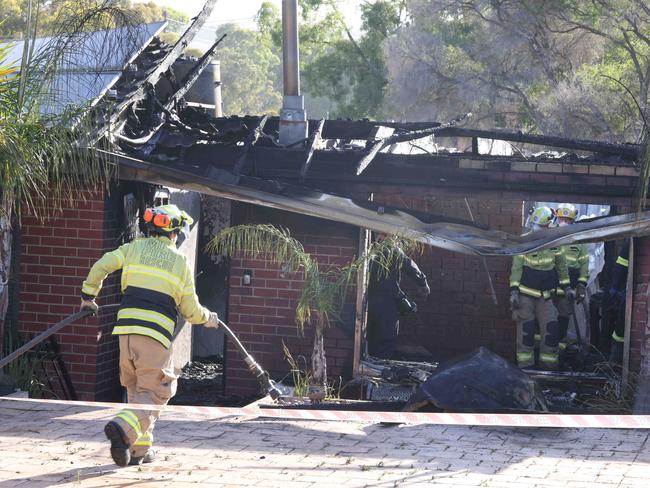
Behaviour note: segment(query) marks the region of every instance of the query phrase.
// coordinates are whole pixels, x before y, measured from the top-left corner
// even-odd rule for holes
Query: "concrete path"
[[[232,487],[251,486],[287,488],[300,487],[394,487],[439,486],[620,488],[650,486],[650,430],[485,428],[426,425],[385,426],[377,424],[249,419],[237,417],[223,418],[164,412],[155,432],[159,459],[150,465],[120,468],[112,463],[102,429],[115,410],[87,407],[18,402],[0,398],[0,488],[61,486],[78,487],[187,487],[191,486]]]

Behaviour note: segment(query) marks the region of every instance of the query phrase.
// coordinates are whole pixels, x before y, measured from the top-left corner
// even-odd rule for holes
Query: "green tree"
[[[309,115],[357,118],[369,117],[380,118],[384,116],[383,105],[387,76],[383,55],[383,43],[393,34],[404,19],[406,1],[375,0],[361,5],[362,20],[361,33],[358,39],[352,34],[350,24],[343,14],[338,0],[300,0],[299,34],[301,71],[306,105]],[[273,5],[265,1],[258,13],[258,24],[261,32],[270,34],[274,51],[281,57],[282,39],[280,11]]]
[[[645,2],[638,0],[604,0],[596,2],[581,0],[552,0],[541,2],[530,0],[505,0],[496,2],[485,0],[412,0],[409,4],[409,21],[388,41],[386,55],[390,80],[389,97],[393,104],[389,111],[397,118],[446,119],[460,112],[474,112],[479,125],[516,127],[535,132],[612,140],[637,139],[641,131],[641,119],[635,100],[643,107],[647,104],[650,20]]]
[[[74,75],[74,61],[88,57],[87,41],[92,31],[118,26],[125,27],[122,39],[106,37],[92,58],[100,66],[122,52],[125,63],[137,37],[132,21],[132,13],[113,0],[84,0],[77,3],[76,9],[85,6],[82,10],[62,12],[53,26],[53,37],[45,44],[33,49],[33,43],[40,21],[41,10],[27,7],[26,12],[22,59],[14,65],[9,57],[13,44],[6,44],[0,51],[0,72],[12,76],[0,76],[0,351],[5,352],[3,347],[5,318],[7,307],[9,273],[11,260],[12,228],[19,224],[19,214],[26,210],[42,215],[43,211],[34,205],[36,199],[47,200],[52,211],[68,198],[78,196],[80,188],[93,187],[107,181],[104,168],[90,151],[80,150],[88,145],[83,136],[90,133],[90,127],[98,114],[91,114],[87,103],[76,105],[69,104],[68,87],[78,82]]]
[[[270,33],[248,29],[228,24],[219,27],[216,33],[216,38],[227,32],[227,36],[219,49],[219,58],[221,66],[222,80],[222,90],[224,105],[224,115],[239,114],[261,114],[265,113],[278,114],[282,104],[281,69],[281,58],[273,48]]]
[[[19,39],[24,33],[28,7],[31,3],[33,18],[37,19],[36,25],[32,25],[36,30],[38,36],[43,36],[58,32],[62,19],[76,17],[81,19],[88,8],[89,0],[31,0],[0,0],[0,17],[2,21],[0,25],[0,36]],[[123,13],[129,13],[135,22],[148,23],[169,19],[169,30],[175,32],[182,32],[189,19],[187,15],[172,8],[160,6],[153,2],[143,3],[134,3],[130,0],[115,0],[114,4],[120,8]]]

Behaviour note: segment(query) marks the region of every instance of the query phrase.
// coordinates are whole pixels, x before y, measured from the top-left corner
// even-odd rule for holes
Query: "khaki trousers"
[[[557,311],[552,301],[541,298],[536,298],[520,294],[520,307],[513,311],[513,318],[517,323],[517,363],[519,367],[533,366],[535,362],[534,352],[535,338],[535,324],[539,325],[541,338],[540,351],[540,364],[547,369],[557,369],[559,361],[559,328]]]
[[[172,347],[167,349],[157,341],[146,336],[134,335],[119,335],[119,342],[120,357],[119,362],[121,384],[127,389],[128,403],[139,404],[164,405],[175,395],[177,386],[177,377],[174,372]],[[153,427],[161,411],[157,410],[134,410],[124,409],[113,420],[121,426],[129,438],[132,456],[143,456],[153,444]]]

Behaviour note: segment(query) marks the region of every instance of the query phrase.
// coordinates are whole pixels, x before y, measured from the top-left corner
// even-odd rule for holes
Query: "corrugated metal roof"
[[[44,112],[56,112],[67,106],[84,104],[88,102],[93,103],[107,91],[117,81],[126,65],[130,62],[150,43],[152,38],[163,30],[168,22],[156,22],[132,27],[125,27],[83,34],[76,38],[72,38],[61,60],[60,73],[55,79],[50,90],[52,96],[41,106]],[[24,41],[17,41],[8,55],[8,61],[16,65],[20,64],[24,48]],[[57,39],[50,37],[35,39],[34,50],[37,53],[56,46]]]

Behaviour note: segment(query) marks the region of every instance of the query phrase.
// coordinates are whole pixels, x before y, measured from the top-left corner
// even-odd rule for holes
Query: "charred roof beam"
[[[256,143],[261,136],[262,136],[264,127],[268,119],[268,115],[264,115],[258,122],[254,129],[250,131],[246,138],[243,150],[234,165],[232,172],[236,175],[240,174],[246,162],[250,150]]]
[[[97,141],[118,124],[120,120],[128,108],[139,101],[146,97],[147,90],[147,86],[155,86],[163,74],[168,71],[172,65],[194,38],[202,26],[203,26],[213,10],[217,0],[207,0],[201,11],[194,19],[192,23],[178,40],[174,46],[162,59],[158,64],[140,84],[136,90],[114,109],[107,123],[100,127],[92,139]]]
[[[357,163],[356,174],[358,177],[364,171],[382,149],[392,144],[414,140],[438,133],[443,129],[451,127],[465,120],[471,116],[471,112],[444,124],[426,129],[410,131],[405,133],[392,134],[384,138],[380,138],[374,142],[368,141],[371,145],[369,152]]]
[[[212,60],[218,46],[226,36],[226,33],[217,40],[205,54],[201,57],[197,63],[187,74],[181,82],[179,87],[160,108],[165,116],[161,121],[144,136],[136,139],[129,138],[120,133],[116,133],[115,137],[132,145],[138,146],[148,143],[166,122],[166,118],[176,125],[182,128],[195,131],[204,136],[213,136],[207,132],[192,128],[183,123],[172,111],[174,107],[189,91]]]
[[[314,153],[316,149],[319,145],[322,140],[322,133],[325,121],[325,119],[321,119],[317,127],[310,136],[308,146],[308,152],[307,157],[300,169],[300,181],[305,181],[307,173],[312,161]]]

